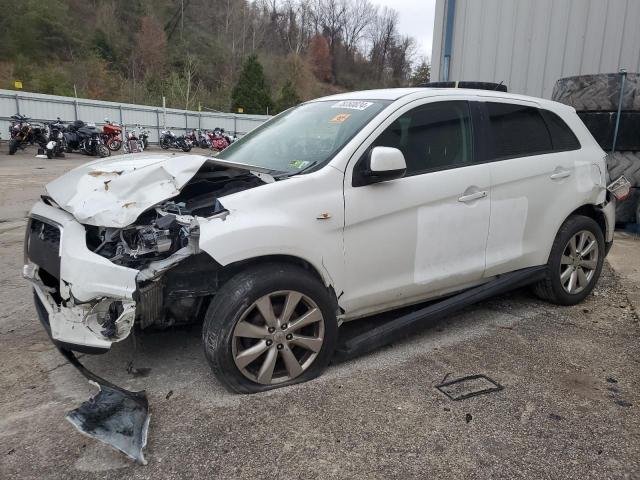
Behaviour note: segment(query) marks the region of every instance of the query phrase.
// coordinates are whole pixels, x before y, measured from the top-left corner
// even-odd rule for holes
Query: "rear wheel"
[[[101,143],[96,145],[96,151],[97,155],[103,158],[111,155],[111,152],[107,146]]]
[[[252,393],[306,381],[318,376],[329,363],[335,347],[337,336],[336,303],[327,289],[317,278],[298,266],[275,264],[266,264],[240,273],[227,282],[216,295],[208,309],[203,326],[203,340],[206,357],[216,377],[232,392]]]
[[[582,301],[593,289],[600,275],[605,254],[604,236],[599,225],[591,218],[579,215],[568,218],[560,229],[555,239],[547,265],[546,278],[534,286],[535,293],[543,299],[559,305],[574,305]]]
[[[106,144],[107,148],[111,151],[118,151],[122,146],[122,142],[118,140],[114,139],[109,139]]]

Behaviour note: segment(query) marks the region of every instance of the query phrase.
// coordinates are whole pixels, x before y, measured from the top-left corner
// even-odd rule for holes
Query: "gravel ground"
[[[331,366],[319,380],[258,395],[232,395],[223,390],[210,373],[201,349],[199,327],[130,338],[114,347],[107,355],[82,357],[88,368],[125,388],[148,391],[152,412],[149,442],[145,452],[149,465],[137,467],[118,453],[76,432],[63,415],[96,392],[53,348],[36,317],[29,287],[21,278],[24,217],[47,181],[88,159],[78,155],[55,161],[35,159],[29,150],[10,157],[0,154],[0,366],[0,479],[8,478],[306,478],[553,478],[574,479],[640,478],[640,332],[638,317],[627,292],[630,286],[637,288],[637,277],[623,276],[606,265],[597,289],[582,305],[561,309],[538,301],[526,291],[519,291],[476,305],[447,320],[428,325],[423,333],[357,359]],[[453,402],[433,387],[443,380],[482,372],[505,387],[502,391]],[[640,263],[640,241],[612,249],[611,258],[626,265]]]

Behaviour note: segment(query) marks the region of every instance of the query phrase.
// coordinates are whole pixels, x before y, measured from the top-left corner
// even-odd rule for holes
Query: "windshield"
[[[282,113],[249,133],[220,153],[217,158],[237,163],[258,166],[274,171],[293,174],[306,170],[312,170],[326,163],[365,125],[390,102],[386,101],[340,100],[312,102],[300,105]]]

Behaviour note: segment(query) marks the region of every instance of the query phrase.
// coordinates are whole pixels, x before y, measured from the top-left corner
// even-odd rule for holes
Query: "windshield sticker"
[[[330,123],[342,123],[346,120],[352,115],[348,113],[340,113],[333,117],[330,121]]]
[[[309,161],[299,160],[294,160],[289,163],[289,168],[294,169],[301,169],[308,165],[310,163]]]
[[[364,110],[374,104],[372,102],[360,101],[354,100],[349,101],[340,101],[335,104],[330,108],[337,108],[357,110]]]

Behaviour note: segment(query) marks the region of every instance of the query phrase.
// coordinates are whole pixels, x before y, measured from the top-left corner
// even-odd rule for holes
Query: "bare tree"
[[[344,23],[342,27],[343,37],[343,41],[347,56],[352,58],[358,46],[367,28],[375,21],[377,14],[377,7],[373,6],[368,0],[343,0],[344,7],[346,11],[344,18]]]
[[[371,43],[370,59],[376,75],[376,79],[381,80],[387,63],[389,52],[394,43],[397,34],[398,12],[387,7],[384,7],[373,23],[372,21],[369,31],[369,35]]]

